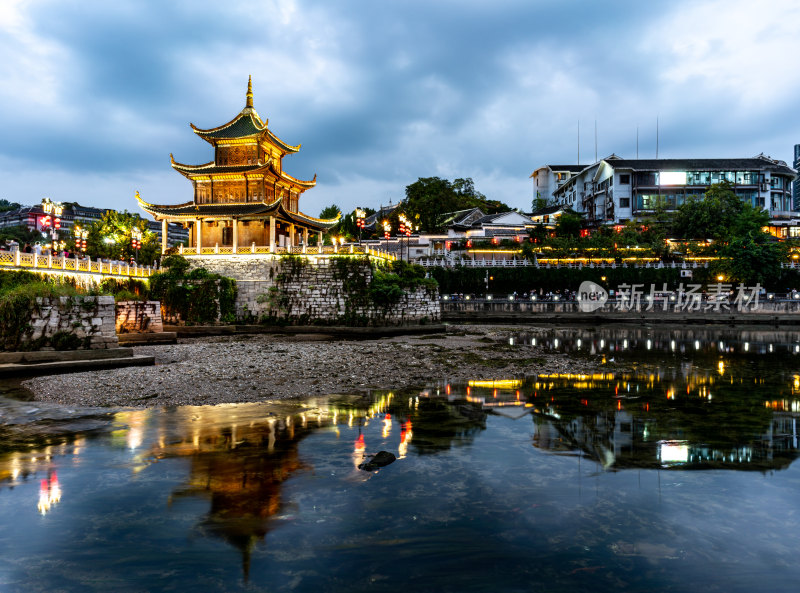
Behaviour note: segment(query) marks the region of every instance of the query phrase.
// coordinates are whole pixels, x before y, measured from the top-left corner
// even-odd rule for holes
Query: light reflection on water
[[[609,365],[599,372],[556,372],[491,381],[478,377],[464,385],[435,380],[423,391],[312,399],[298,404],[251,404],[122,411],[107,419],[53,416],[3,432],[0,472],[0,550],[0,591],[147,591],[196,589],[206,591],[398,591],[531,590],[796,591],[799,574],[794,543],[798,526],[797,416],[800,411],[800,379],[791,353],[756,355],[765,342],[746,336],[752,350],[745,356],[735,335],[724,336],[724,353],[716,344],[681,352],[677,344],[712,343],[699,335],[623,332],[598,336],[580,331],[558,332],[546,338],[566,349],[581,343],[645,344],[620,366]],[[398,460],[375,473],[357,469],[366,456],[382,450],[395,454]]]

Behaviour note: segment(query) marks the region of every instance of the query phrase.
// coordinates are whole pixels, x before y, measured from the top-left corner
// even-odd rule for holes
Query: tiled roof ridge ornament
[[[253,102],[253,98],[252,85],[251,74],[248,77],[248,83],[246,95],[246,104],[245,108],[254,109]]]

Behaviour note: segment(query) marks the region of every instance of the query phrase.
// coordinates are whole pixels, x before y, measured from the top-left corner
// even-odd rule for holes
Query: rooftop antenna
[[[597,121],[596,118],[594,123],[595,149],[595,162],[598,162],[597,147]]]

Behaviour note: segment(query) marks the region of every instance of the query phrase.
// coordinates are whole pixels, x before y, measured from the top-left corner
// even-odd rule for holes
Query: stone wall
[[[116,304],[116,321],[115,325],[117,333],[140,333],[163,332],[162,314],[160,301],[121,301]]]
[[[23,338],[24,343],[40,341],[45,343],[57,333],[72,334],[81,341],[81,347],[96,349],[118,347],[118,341],[115,329],[115,305],[113,296],[100,296],[96,297],[81,297],[37,298],[37,304],[30,322],[30,329]]]
[[[366,261],[348,257],[351,277],[343,277],[341,269],[336,262],[337,258],[293,258],[256,254],[240,254],[233,256],[187,257],[193,267],[203,267],[210,272],[233,278],[237,281],[237,317],[242,320],[264,320],[297,324],[397,325],[439,322],[441,315],[437,290],[429,294],[425,288],[406,289],[399,301],[386,307],[377,305],[365,299],[366,288],[372,280],[372,269]]]
[[[669,309],[665,311],[662,303],[655,304],[651,310],[647,310],[647,303],[642,304],[637,310],[619,309],[616,302],[611,301],[591,312],[582,311],[579,303],[572,301],[564,301],[560,302],[498,299],[489,301],[481,299],[472,299],[468,300],[446,300],[441,303],[443,315],[473,314],[478,316],[486,314],[525,313],[536,314],[547,313],[619,315],[666,316],[693,315],[697,316],[710,315],[730,315],[747,316],[770,315],[786,313],[800,314],[800,299],[794,300],[771,301],[763,298],[757,303],[741,310],[735,305],[716,306],[705,301],[696,308]]]

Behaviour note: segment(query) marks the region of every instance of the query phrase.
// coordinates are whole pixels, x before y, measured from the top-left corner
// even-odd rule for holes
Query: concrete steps
[[[151,356],[134,356],[132,348],[113,348],[111,349],[56,351],[12,352],[0,352],[0,378],[72,373],[93,370],[125,367],[132,366],[151,366],[155,364],[155,358]]]

